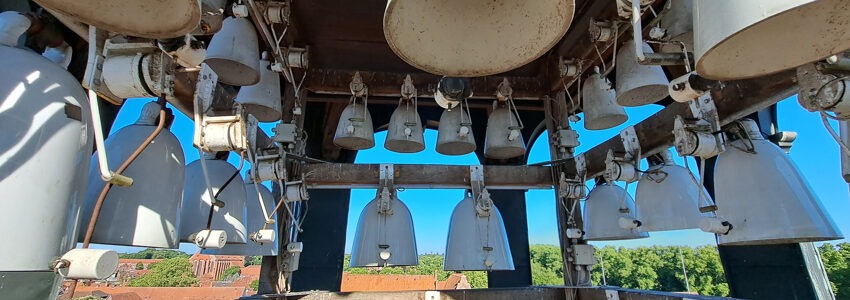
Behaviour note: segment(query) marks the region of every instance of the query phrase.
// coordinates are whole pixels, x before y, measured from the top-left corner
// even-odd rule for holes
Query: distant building
[[[203,283],[210,283],[217,280],[221,275],[225,269],[234,266],[243,267],[245,262],[245,256],[225,255],[208,255],[197,253],[190,257],[190,262],[192,265],[192,272],[202,283],[202,287],[207,285]]]

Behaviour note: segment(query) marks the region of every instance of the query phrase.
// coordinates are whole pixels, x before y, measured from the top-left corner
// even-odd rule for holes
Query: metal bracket
[[[620,136],[624,146],[625,152],[622,156],[614,154],[613,150],[609,150],[606,159],[606,169],[604,175],[605,179],[609,181],[617,181],[634,182],[639,180],[639,175],[636,168],[640,158],[640,154],[641,150],[639,141],[634,127],[630,126],[620,131]]]
[[[379,201],[378,206],[378,210],[379,214],[392,215],[393,213],[392,205],[393,195],[395,193],[394,180],[394,169],[392,164],[380,164],[379,169],[379,182],[378,197]]]
[[[279,153],[269,155],[257,156],[256,161],[256,165],[255,169],[257,174],[254,174],[255,181],[260,182],[270,180],[277,181],[286,179],[286,165]]]
[[[713,157],[725,150],[725,136],[721,131],[719,115],[713,100],[710,94],[706,93],[695,100],[688,102],[691,112],[695,119],[686,119],[678,115],[674,121],[674,129],[673,133],[675,138],[674,144],[680,156],[695,156],[705,158]]]
[[[484,183],[483,166],[479,165],[470,166],[470,175],[471,191],[475,204],[476,214],[480,217],[489,217],[491,213],[493,204],[489,191],[488,192]]]
[[[573,78],[579,76],[581,73],[581,62],[574,58],[568,58],[560,57],[558,63],[558,67],[559,73],[561,78],[568,77]]]
[[[408,73],[405,78],[403,83],[401,87],[401,97],[404,99],[409,99],[413,98],[417,96],[417,91],[415,86],[412,81],[412,79]]]
[[[283,257],[282,267],[282,271],[289,273],[297,271],[299,268],[300,255],[303,250],[303,246],[302,242],[292,242],[286,245],[286,251]]]
[[[508,100],[512,98],[512,93],[513,91],[510,83],[507,78],[504,78],[502,82],[498,85],[497,90],[496,97],[498,101],[503,102]]]
[[[362,78],[359,72],[355,72],[349,86],[351,93],[354,97],[364,97],[368,95],[368,89],[367,85],[363,82]]]
[[[202,64],[196,87],[194,103],[194,111],[195,131],[193,137],[193,143],[195,147],[209,153],[221,151],[247,150],[249,146],[249,133],[247,121],[242,115],[242,107],[237,105],[237,114],[230,116],[207,116],[206,112],[211,108],[216,90],[218,76],[208,65]],[[255,134],[256,130],[249,131]]]

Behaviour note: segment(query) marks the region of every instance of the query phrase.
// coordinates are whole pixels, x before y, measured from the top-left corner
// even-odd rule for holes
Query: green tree
[[[560,247],[552,245],[532,245],[529,247],[532,272],[532,283],[535,285],[564,285],[564,278],[562,258]]]
[[[250,283],[250,286],[253,291],[257,291],[258,289],[259,284],[259,280],[257,278]]]
[[[148,248],[136,253],[123,254],[119,254],[119,258],[128,259],[168,259],[178,257],[182,257],[189,258],[189,255],[183,252],[174,250],[162,250],[158,249]]]
[[[223,270],[221,275],[219,276],[218,280],[221,281],[227,280],[233,276],[235,276],[234,275],[238,277],[241,273],[241,267],[237,266],[232,266]]]
[[[138,262],[135,267],[136,270],[143,270],[144,268],[144,264],[142,262]]]
[[[130,281],[129,286],[136,287],[186,287],[195,286],[198,282],[198,280],[191,271],[191,265],[188,258],[180,257],[176,257],[168,259],[149,265],[151,272],[134,279]]]
[[[835,246],[826,243],[818,247],[821,257],[834,293],[837,299],[850,299],[850,243],[841,243]]]
[[[472,288],[488,288],[488,279],[486,271],[465,271],[461,272],[466,276],[467,280]]]
[[[245,260],[245,262],[244,266],[259,265],[263,264],[262,263],[262,256],[247,256]]]

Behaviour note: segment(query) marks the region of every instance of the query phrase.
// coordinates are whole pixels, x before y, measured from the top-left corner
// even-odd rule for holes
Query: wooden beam
[[[305,180],[309,188],[378,188],[379,176],[379,164],[352,164],[328,163],[307,165],[304,172],[306,176]],[[470,166],[446,165],[396,164],[394,168],[394,186],[404,188],[454,188],[461,189],[470,187]],[[553,182],[550,167],[528,166],[492,166],[484,166],[484,181],[486,186],[491,189],[551,189]]]
[[[721,120],[721,125],[725,125],[768,107],[796,93],[795,70],[791,70],[755,79],[727,82],[723,88],[711,92]],[[684,103],[673,103],[634,126],[642,149],[642,157],[647,157],[670,147],[674,143],[673,128],[673,121],[676,115],[692,117],[688,104]],[[588,179],[600,176],[605,170],[604,162],[609,149],[621,152],[625,151],[619,134],[585,152]],[[571,159],[564,162],[567,170],[575,170],[574,163]]]
[[[359,71],[364,83],[369,87],[369,96],[399,97],[401,86],[406,75],[410,75],[418,91],[420,97],[432,97],[441,76],[425,73],[377,72]],[[508,79],[513,90],[513,99],[518,100],[537,100],[548,92],[542,86],[543,81],[535,77],[499,76],[486,76],[470,78],[475,99],[494,99],[497,88],[504,78]],[[310,69],[305,80],[304,88],[318,94],[343,95],[352,95],[348,85],[356,71],[323,69]]]

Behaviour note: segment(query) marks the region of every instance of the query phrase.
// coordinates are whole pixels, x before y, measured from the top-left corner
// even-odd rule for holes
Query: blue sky
[[[778,103],[779,129],[785,131],[795,131],[799,134],[789,154],[844,234],[850,234],[850,219],[839,217],[850,210],[848,198],[848,185],[841,179],[839,148],[823,127],[818,114],[805,111],[797,103],[795,96]],[[399,193],[399,198],[407,204],[413,216],[419,253],[444,253],[450,215],[454,207],[463,197],[463,190],[417,190],[409,189]],[[376,133],[376,147],[359,153],[355,163],[424,163],[469,165],[478,163],[474,155],[456,156],[445,156],[435,152],[436,131],[428,130],[425,135],[426,149],[422,152],[414,154],[395,153],[382,148],[386,132]],[[558,244],[553,190],[531,190],[526,193],[530,244]],[[656,245],[714,245],[714,236],[697,230],[650,233],[650,238],[637,240],[609,242],[593,242],[598,246],[611,245],[629,247]],[[597,131],[584,130],[582,121],[572,125],[580,134],[580,145],[576,153],[585,151],[619,133],[626,126],[635,124],[661,109],[659,105],[648,105],[643,107],[626,108],[630,120],[624,125],[607,130]],[[360,212],[369,200],[374,199],[375,189],[354,189],[351,196],[346,245],[346,251],[350,252],[355,229]],[[189,119],[175,111],[176,117],[172,130],[182,143],[187,164],[198,159],[198,152],[192,145],[193,124]],[[144,99],[131,99],[126,102],[113,127],[112,132],[135,122],[142,105],[150,100]],[[530,151],[529,162],[549,161],[548,146],[538,141]],[[101,245],[92,245],[98,248],[111,248],[123,252],[136,252],[138,248]],[[191,253],[197,250],[193,245],[181,244],[181,250]],[[238,157],[232,154],[229,160],[234,165],[238,164]],[[262,128],[269,134],[272,125],[263,123]],[[635,186],[631,184],[628,189],[633,195]],[[682,159],[674,155],[678,163],[682,164]],[[832,120],[833,127],[838,125]]]

